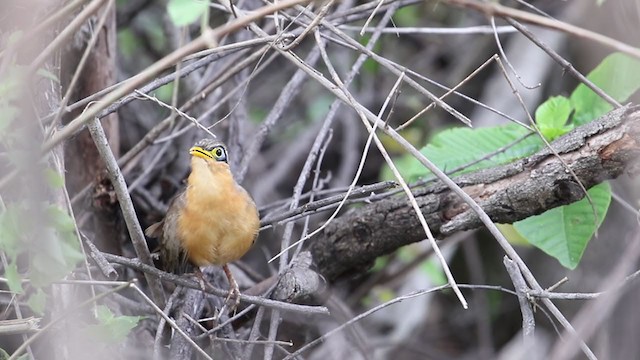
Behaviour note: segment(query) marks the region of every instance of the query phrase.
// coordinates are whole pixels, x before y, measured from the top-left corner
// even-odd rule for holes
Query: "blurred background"
[[[317,80],[298,70],[307,65],[329,80],[332,73],[322,58],[313,30],[298,45],[294,39],[310,21],[297,22],[298,8],[256,21],[218,40],[220,49],[195,52],[136,87],[150,97],[134,94],[114,105],[115,111],[100,117],[112,150],[122,171],[142,229],[164,217],[170,199],[182,188],[189,171],[189,149],[196,140],[211,136],[180,113],[189,115],[228,144],[231,169],[256,202],[263,220],[277,217],[306,202],[344,193],[357,174],[356,187],[392,180],[381,153],[373,145],[364,152],[369,133],[353,109],[344,105]],[[35,279],[34,264],[41,264],[41,273],[53,272],[44,259],[55,254],[41,243],[52,236],[41,219],[52,217],[41,213],[43,202],[58,204],[64,214],[68,203],[74,204],[69,239],[88,238],[101,252],[133,258],[135,253],[112,185],[89,133],[84,129],[42,162],[36,150],[56,128],[67,124],[101,99],[96,93],[148,69],[152,64],[197,39],[206,27],[215,28],[234,18],[224,2],[131,0],[130,1],[7,1],[0,5],[0,29],[3,46],[0,84],[6,84],[0,103],[5,119],[0,119],[0,172],[2,183],[3,278]],[[320,26],[326,53],[343,82],[353,77],[348,87],[353,98],[376,115],[388,100],[386,122],[399,127],[431,103],[424,93],[404,83],[392,94],[398,75],[388,70],[392,62],[416,73],[408,76],[439,97],[453,87],[466,96],[447,95],[445,102],[470,119],[475,129],[510,123],[504,115],[527,123],[527,115],[495,60],[476,70],[497,54],[506,66],[508,75],[530,114],[550,96],[569,95],[579,82],[535,44],[497,17],[494,30],[489,17],[473,8],[454,6],[455,1],[396,0],[367,3],[344,0],[329,7],[325,19],[358,44],[371,47],[384,61],[368,58],[352,76],[348,74],[362,52],[325,25]],[[522,347],[522,320],[517,297],[499,290],[463,289],[470,306],[465,311],[451,290],[429,293],[386,306],[302,353],[301,359],[543,359],[559,341],[562,328],[543,307],[537,307],[535,352]],[[314,316],[255,309],[226,328],[238,339],[293,341],[294,347],[198,342],[215,358],[281,358],[354,317],[396,297],[447,283],[428,241],[420,241],[381,256],[370,267],[339,278],[325,278],[326,288],[299,302],[328,306],[332,316]],[[638,232],[637,208],[640,195],[637,178],[625,174],[611,183],[615,197],[596,237],[591,240],[578,266],[572,271],[530,244],[514,245],[543,288],[568,278],[557,292],[599,292],[612,286],[607,280]],[[151,358],[159,318],[129,290],[100,301],[112,316],[144,316],[123,336],[108,342],[100,331],[95,342],[86,332],[107,321],[90,313],[47,331],[55,335],[33,343],[28,354],[38,359],[94,357]],[[61,278],[83,280],[90,271],[96,280],[123,281],[138,278],[140,288],[147,289],[141,272],[117,266],[119,278],[105,279],[83,252],[62,250],[60,276],[44,277],[39,286],[23,284],[22,293],[6,284],[1,297],[3,320],[31,316],[42,317],[45,324],[92,295],[86,287],[70,288],[57,284]],[[569,23],[638,47],[640,3],[635,0],[507,1],[505,6]],[[457,283],[514,288],[501,260],[505,253],[485,229],[477,229],[438,240]],[[281,251],[283,240],[292,243],[325,224],[336,207],[266,224],[250,253],[232,267],[242,289],[251,289],[288,267],[268,260]],[[635,309],[640,291],[632,282],[586,342],[601,359],[634,359],[639,352],[640,317]],[[584,75],[594,68],[613,50],[585,38],[532,25],[530,31]],[[419,150],[439,131],[465,125],[437,105],[398,132]],[[588,300],[557,300],[556,305],[570,321],[579,314],[589,317]],[[381,132],[381,142],[400,168],[407,151]],[[28,337],[17,334],[0,336],[0,347],[10,354]],[[74,19],[81,23],[34,66],[35,61]],[[215,303],[204,301],[191,315],[203,318],[215,316]],[[265,5],[255,0],[236,0],[238,15]],[[378,200],[348,202],[337,214],[338,218]],[[292,44],[297,63],[268,45],[275,40],[281,50]],[[48,168],[58,174],[66,192],[44,175]],[[71,9],[49,23],[50,16],[67,7]],[[187,292],[176,297],[176,305],[193,295]],[[95,43],[84,61],[83,54],[95,35]],[[210,281],[224,289],[228,285],[214,277]],[[324,4],[315,3],[311,9],[318,15]],[[154,239],[147,239],[151,252],[158,246]],[[299,252],[290,251],[287,261],[298,258]],[[305,167],[310,154],[320,155]],[[191,352],[179,358],[200,358]],[[15,80],[18,68],[26,74]],[[370,15],[373,20],[359,34]],[[33,310],[36,296],[42,304]],[[638,269],[636,256],[630,269]],[[168,297],[173,287],[164,285]],[[81,60],[83,68],[74,81]],[[383,186],[375,193],[391,191]],[[55,344],[67,344],[62,352]],[[202,323],[207,330],[216,324]]]

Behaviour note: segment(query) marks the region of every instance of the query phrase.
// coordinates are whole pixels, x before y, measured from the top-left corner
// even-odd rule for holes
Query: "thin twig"
[[[525,88],[531,90],[541,87],[541,83],[531,86],[525,84],[522,78],[508,59],[504,50],[498,34],[497,29],[495,22],[495,17],[490,17],[491,26],[494,30],[494,39],[502,60],[504,61],[515,76],[519,83]]]
[[[398,181],[405,192],[433,248],[436,255],[440,262],[448,281],[461,303],[464,309],[469,308],[466,300],[458,288],[451,272],[437,244],[414,196],[385,149],[375,132],[378,126],[389,127],[385,122],[374,121],[372,126],[368,123],[363,107],[357,107],[355,100],[348,91],[336,72],[332,68],[328,62],[327,64],[333,79],[340,89],[343,96],[348,104],[352,106],[358,113],[369,133],[368,143],[373,140]],[[404,76],[401,72],[399,79],[395,84],[399,85]],[[323,44],[319,42],[319,47],[323,48]],[[378,115],[375,119],[381,119]]]
[[[86,306],[94,303],[106,296],[112,293],[120,291],[133,285],[130,281],[125,283],[119,282],[118,286],[106,292],[97,295],[80,303],[75,305],[71,308],[67,309],[61,314],[51,321],[32,336],[21,344],[12,354],[7,360],[16,360],[23,351],[41,336],[45,334],[49,329],[68,316],[79,311]]]
[[[88,237],[81,233],[81,238],[89,249],[91,254],[89,254],[103,274],[107,279],[115,280],[117,278],[118,274],[114,267],[106,260],[102,254]]]
[[[75,34],[77,31],[86,21],[90,17],[100,8],[105,0],[94,0],[88,5],[77,15],[73,19],[56,37],[56,38],[47,45],[30,64],[28,69],[28,73],[34,73],[47,59],[47,58],[71,36]]]
[[[608,292],[605,296],[601,296],[596,300],[583,307],[576,316],[574,321],[578,334],[584,339],[589,339],[600,326],[607,319],[617,303],[630,287],[621,287],[620,291]],[[640,252],[640,234],[637,227],[634,235],[629,237],[629,245],[615,266],[602,282],[604,284],[619,282],[624,276],[637,262]],[[576,352],[578,352],[579,344],[576,337],[568,337],[567,341],[557,341],[550,354],[550,359],[559,360],[566,360],[575,358]]]
[[[311,71],[307,71],[316,81],[339,98],[355,107],[357,111],[363,112],[366,116],[368,120],[374,123],[378,122],[382,125],[381,129],[407,151],[432,172],[469,205],[470,209],[477,215],[481,221],[489,230],[510,258],[518,264],[523,274],[534,290],[543,290],[531,272],[512,246],[480,206],[452,180],[447,176],[412,145],[405,139],[390,127],[384,126],[384,122],[359,103],[354,103],[349,100],[344,93],[336,90],[334,85],[323,77],[319,76]],[[548,298],[541,301],[548,307],[550,311],[569,332],[573,336],[578,336],[572,326],[565,317],[553,303]],[[581,339],[581,347],[589,359],[596,359],[595,355]],[[283,53],[283,56],[289,58],[291,54]],[[349,41],[350,38],[345,36],[345,41]],[[327,28],[331,28],[331,24],[327,24]]]
[[[97,104],[69,122],[66,126],[49,138],[43,145],[41,150],[44,154],[75,133],[83,126],[114,102],[132,91],[145,82],[149,80],[163,70],[173,65],[186,56],[200,50],[206,46],[215,47],[218,39],[228,34],[239,30],[256,20],[261,18],[278,10],[287,8],[297,4],[306,2],[308,0],[284,0],[276,4],[264,6],[247,15],[212,30],[206,30],[200,36],[184,46],[172,52],[148,67],[143,71],[132,77],[120,86],[103,97]]]
[[[314,212],[316,210],[326,206],[338,203],[346,197],[350,199],[366,197],[376,192],[385,190],[396,187],[397,183],[394,181],[385,181],[383,182],[354,188],[348,195],[346,192],[319,200],[309,202],[303,205],[272,216],[269,214],[261,219],[261,226],[264,226],[282,221],[297,215],[303,215]]]
[[[133,91],[138,95],[138,98],[142,99],[146,99],[154,102],[163,107],[168,109],[182,117],[190,121],[190,122],[201,130],[205,132],[213,138],[216,138],[217,136],[211,132],[208,128],[204,126],[196,119],[190,116],[179,109],[175,107],[165,103],[161,101],[155,96],[152,97],[137,90]],[[170,122],[173,120],[170,116]]]
[[[284,360],[291,359],[301,354],[317,344],[323,341],[346,328],[380,310],[396,303],[434,292],[449,288],[449,285],[442,285],[431,289],[415,291],[405,295],[396,297],[392,300],[388,301],[362,313],[337,327],[314,340],[309,342],[293,353],[285,357]]]
[[[102,30],[107,18],[111,14],[111,9],[114,4],[114,0],[108,0],[108,1],[88,43],[86,45],[85,49],[70,81],[66,88],[67,88],[66,92],[61,101],[58,112],[56,114],[54,119],[50,125],[46,135],[46,138],[50,136],[62,117],[64,111],[63,111],[71,97],[72,94],[75,89],[76,84],[83,72],[84,67],[89,56],[94,51],[94,47],[100,35],[103,34]]]
[[[173,274],[162,271],[152,266],[144,264],[138,259],[131,259],[103,252],[103,256],[112,263],[117,263],[143,272],[148,273],[165,281],[169,281],[178,285],[191,289],[202,290],[200,285],[196,280],[191,280],[186,277]],[[312,306],[293,304],[277,301],[255,296],[240,294],[240,300],[249,303],[271,308],[276,308],[285,311],[306,314],[314,314],[329,315],[329,310],[323,306]],[[215,295],[224,299],[228,294],[228,290],[221,289],[207,286],[204,292]]]
[[[490,16],[494,15],[503,18],[510,18],[548,28],[561,31],[576,37],[584,38],[603,45],[614,50],[619,51],[640,59],[640,50],[627,44],[598,33],[561,21],[524,11],[515,9],[492,2],[487,2],[475,0],[444,0],[450,4],[473,9],[486,14]]]
[[[346,192],[341,198],[339,203],[333,213],[322,225],[312,232],[302,237],[297,241],[284,249],[269,260],[270,262],[277,258],[287,251],[303,242],[321,231],[337,216],[339,212],[346,203],[358,180],[362,171],[366,157],[371,141],[370,135],[365,145],[360,161],[353,179]],[[348,85],[353,80],[366,59],[368,57],[363,54],[355,62],[347,76],[344,83]],[[338,76],[328,60],[328,56],[324,50],[323,43],[316,32],[316,36],[317,48],[325,61],[325,63],[335,76]],[[388,22],[395,11],[397,7],[390,7],[387,11],[379,23],[378,27],[382,27]],[[326,119],[333,119],[337,112],[339,105],[339,100],[336,99],[332,105]],[[371,49],[380,37],[380,33],[374,33],[367,45],[366,49]],[[286,52],[281,52],[287,54]]]
[[[105,164],[109,176],[119,201],[120,206],[136,253],[143,263],[151,266],[153,263],[149,250],[134,208],[124,179],[109,145],[107,138],[101,125],[97,119],[93,119],[89,124],[88,128],[100,155]],[[153,299],[161,306],[164,306],[165,301],[162,286],[158,278],[145,273],[145,278],[150,287]]]
[[[169,325],[183,337],[188,344],[189,344],[206,359],[213,360],[204,350],[193,341],[189,335],[184,332],[168,315],[163,312],[161,308],[156,305],[145,293],[136,286],[132,284],[131,288],[135,290],[142,298],[146,302],[154,309],[156,313],[162,317]]]
[[[575,69],[572,64],[559,55],[555,50],[545,44],[526,27],[517,21],[511,18],[506,18],[505,20],[545,52],[555,61],[561,66],[563,70],[567,72],[590,89],[596,94],[615,108],[620,108],[621,104],[601,89],[595,84]]]
[[[465,35],[482,34],[489,35],[494,33],[493,28],[489,26],[471,26],[467,27],[394,27],[381,29],[382,34],[421,34],[444,35]],[[510,26],[498,26],[495,30],[499,33],[512,33],[518,31]],[[344,25],[342,25],[337,28],[346,31],[362,31],[364,27]],[[364,32],[375,32],[375,29],[365,28]]]
[[[520,270],[514,261],[505,256],[503,258],[503,263],[511,280],[514,285],[519,302],[521,314],[522,314],[522,331],[524,342],[524,347],[529,348],[535,341],[535,320],[533,310],[528,297],[527,294],[529,290]]]
[[[161,316],[157,326],[156,331],[154,342],[153,351],[153,359],[161,359],[162,343],[162,339],[164,335],[164,330],[166,323],[165,317]],[[174,301],[178,298],[183,288],[178,285],[167,301],[164,308],[163,313],[168,316],[173,307]]]

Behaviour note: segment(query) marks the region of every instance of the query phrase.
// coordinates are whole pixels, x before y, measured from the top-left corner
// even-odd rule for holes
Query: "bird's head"
[[[195,144],[189,151],[192,156],[197,157],[203,158],[206,162],[212,161],[228,163],[228,157],[226,147],[223,143],[217,140],[209,139],[203,139],[195,143]]]

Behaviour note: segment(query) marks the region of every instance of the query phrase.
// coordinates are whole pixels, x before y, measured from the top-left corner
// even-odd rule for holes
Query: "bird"
[[[148,227],[145,232],[148,237],[160,239],[160,260],[165,271],[181,274],[187,272],[192,265],[204,291],[204,281],[200,267],[215,265],[222,266],[230,285],[230,289],[225,304],[233,297],[237,308],[240,298],[239,287],[230,270],[228,264],[239,259],[248,251],[255,241],[258,234],[260,223],[258,211],[254,202],[246,190],[235,181],[229,166],[227,148],[221,141],[210,139],[198,140],[189,151],[191,158],[191,168],[186,187],[172,199],[164,219]]]

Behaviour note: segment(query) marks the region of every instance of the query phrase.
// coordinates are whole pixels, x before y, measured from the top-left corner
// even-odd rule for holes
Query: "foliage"
[[[89,334],[91,335],[96,339],[110,343],[120,343],[126,338],[129,333],[138,323],[143,318],[139,316],[115,316],[110,309],[102,305],[97,307],[97,316],[98,324],[90,325],[88,329]]]
[[[637,91],[640,83],[640,74],[637,70],[640,64],[639,61],[626,55],[619,53],[615,53],[606,58],[589,74],[588,78],[602,90],[616,100],[620,102],[626,101],[631,95]],[[612,106],[592,91],[585,84],[580,84],[570,96],[571,102],[575,111],[573,122],[578,126],[588,122],[606,113],[612,109]]]
[[[5,255],[7,262],[4,275],[7,279],[10,291],[17,294],[23,293],[22,280],[25,275],[30,279],[30,283],[36,290],[25,300],[35,313],[43,313],[46,295],[42,288],[66,276],[82,258],[73,220],[66,212],[48,201],[29,196],[11,200],[4,198],[0,212],[0,249]],[[17,166],[27,164],[31,165],[38,162],[30,159],[34,148],[20,149],[16,137],[20,135],[24,123],[20,122],[20,108],[17,104],[23,95],[26,81],[22,67],[13,65],[0,82],[0,141],[11,152],[8,157]],[[41,170],[40,178],[44,179],[43,185],[51,191],[59,191],[64,183],[63,178],[54,170],[35,164],[36,170],[30,169],[36,173]],[[48,76],[43,72],[43,76],[51,79],[52,75]],[[26,194],[31,194],[30,189],[25,189]]]
[[[442,170],[450,172],[466,164],[473,164],[459,171],[455,170],[454,175],[500,165],[532,154],[546,146],[544,142],[536,133],[519,141],[530,132],[516,123],[479,129],[455,128],[444,130],[437,135],[420,151]],[[502,227],[512,234],[514,239],[524,239],[557,259],[563,266],[572,269],[577,266],[589,241],[605,216],[610,203],[611,193],[608,184],[601,184],[588,191],[592,204],[586,198],[576,203],[549,210],[542,214],[514,223],[514,228]],[[551,141],[567,133],[575,127],[591,121],[611,110],[612,106],[585,85],[581,83],[569,97],[559,96],[551,97],[537,108],[535,115],[535,124],[547,141]],[[618,101],[625,101],[640,88],[640,73],[632,70],[640,67],[639,61],[617,52],[605,58],[587,77],[590,81]],[[420,178],[433,176],[415,158],[406,155],[395,162],[407,181],[415,181]],[[382,176],[389,179],[390,173],[387,168]],[[594,210],[598,215],[598,225],[594,217]]]
[[[513,223],[514,229],[532,244],[557,259],[565,267],[574,269],[578,264],[589,240],[603,220],[611,200],[611,192],[608,183],[603,183],[593,187],[588,191],[598,215],[597,223],[591,206],[586,198],[572,204],[551,209],[542,214]]]
[[[171,19],[176,26],[183,26],[191,24],[198,20],[206,11],[209,5],[208,1],[194,0],[170,0],[167,5],[167,11]]]

